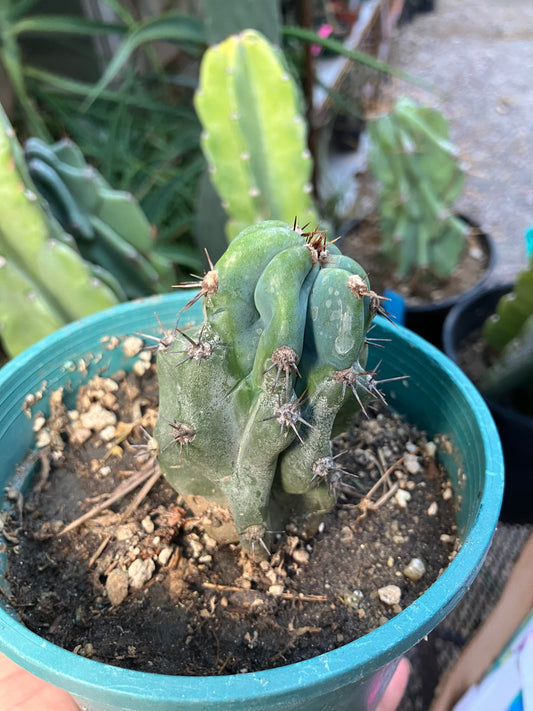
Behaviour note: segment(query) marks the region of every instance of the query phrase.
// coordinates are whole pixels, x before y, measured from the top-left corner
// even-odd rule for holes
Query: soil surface
[[[477,386],[494,360],[494,354],[487,346],[482,337],[482,329],[478,328],[462,341],[457,352],[458,365]]]
[[[156,368],[142,354],[133,373],[118,373],[112,378],[97,377],[80,389],[76,410],[66,411],[60,390],[53,394],[49,420],[32,411],[38,447],[32,455],[35,466],[34,486],[24,497],[14,489],[6,491],[10,507],[3,515],[12,606],[29,629],[70,651],[113,665],[165,674],[212,675],[261,670],[310,658],[348,643],[386,622],[419,597],[449,563],[459,546],[455,533],[455,504],[450,483],[435,458],[436,448],[447,442],[434,442],[393,415],[381,413],[374,419],[361,419],[359,426],[334,441],[344,473],[335,510],[324,519],[314,536],[303,534],[296,520],[275,535],[269,555],[257,550],[251,558],[235,545],[220,546],[202,530],[202,522],[185,510],[184,502],[159,475],[150,436],[157,412]],[[65,531],[66,525],[89,513],[85,520]]]
[[[473,225],[467,236],[465,250],[451,278],[441,279],[427,271],[417,272],[406,278],[397,276],[394,272],[394,266],[386,259],[381,251],[381,245],[377,215],[372,215],[360,221],[338,242],[343,253],[357,260],[365,270],[368,276],[373,290],[382,294],[387,289],[395,291],[403,296],[407,303],[411,305],[429,303],[438,303],[462,294],[474,286],[485,276],[489,263],[489,256],[480,235],[480,230]]]

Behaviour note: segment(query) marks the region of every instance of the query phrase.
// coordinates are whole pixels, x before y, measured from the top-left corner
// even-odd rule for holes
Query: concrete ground
[[[511,280],[526,263],[524,233],[533,223],[533,3],[528,0],[436,0],[436,10],[430,13],[416,15],[412,21],[397,28],[388,61],[429,82],[437,89],[434,94],[402,82],[396,89],[437,107],[449,119],[452,139],[458,148],[468,174],[464,193],[457,205],[458,209],[476,219],[496,242],[499,268],[495,278],[499,281]]]
[[[430,93],[402,82],[395,89],[438,107],[450,121],[451,135],[465,164],[468,175],[464,193],[456,207],[477,220],[494,238],[497,249],[498,269],[494,279],[501,281],[511,280],[526,263],[524,232],[533,224],[533,3],[528,0],[436,0],[436,11],[415,16],[413,21],[396,29],[388,61],[431,83],[439,91]],[[469,592],[447,619],[436,629],[427,642],[422,642],[409,653],[414,672],[399,711],[427,711],[438,679],[446,668],[458,655],[470,637],[490,612],[532,526],[517,527],[502,524],[498,528],[484,567]]]

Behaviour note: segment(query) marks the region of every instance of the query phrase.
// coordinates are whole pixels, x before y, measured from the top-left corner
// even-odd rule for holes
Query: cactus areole
[[[279,221],[268,221],[244,229],[198,284],[199,290],[187,306],[202,298],[204,322],[187,329],[185,310],[173,332],[165,334],[156,346],[160,395],[159,416],[155,432],[159,447],[159,462],[165,476],[219,541],[239,541],[247,550],[267,546],[269,533],[280,529],[294,511],[309,523],[333,507],[341,466],[333,459],[330,442],[337,417],[355,414],[371,397],[381,397],[374,371],[365,371],[368,344],[365,338],[375,313],[382,310],[380,297],[371,291],[362,267],[328,243],[323,232],[307,232]]]

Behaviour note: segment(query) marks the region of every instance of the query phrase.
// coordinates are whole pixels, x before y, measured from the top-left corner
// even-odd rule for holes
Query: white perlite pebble
[[[128,357],[133,357],[139,353],[143,348],[144,344],[142,339],[138,337],[134,336],[130,336],[124,340],[123,345],[123,350],[124,354]]]
[[[98,432],[109,426],[116,426],[117,418],[115,413],[102,407],[99,403],[94,403],[87,412],[81,413],[79,419],[81,427],[89,429]]]
[[[395,499],[397,506],[403,509],[406,509],[408,503],[411,498],[409,491],[403,489],[399,489],[395,495]]]
[[[135,374],[141,377],[150,369],[151,365],[147,362],[143,360],[138,360],[134,363],[132,368]]]
[[[145,532],[149,534],[153,533],[155,529],[155,527],[154,523],[149,515],[148,515],[142,520],[141,525]]]
[[[411,474],[415,474],[419,472],[421,467],[420,466],[417,456],[413,454],[406,454],[404,457],[404,465],[407,471]]]
[[[395,585],[388,585],[383,587],[378,590],[378,595],[381,601],[387,605],[391,606],[399,603],[401,598],[401,591],[399,587]]]
[[[39,448],[43,448],[48,446],[51,442],[51,435],[48,429],[44,428],[37,433],[36,440],[36,446]]]
[[[107,596],[113,607],[121,604],[127,596],[128,592],[128,574],[119,568],[115,568],[108,574],[105,586],[107,595]]]
[[[116,427],[113,425],[109,425],[102,429],[100,433],[100,438],[105,442],[109,442],[115,437],[116,431]]]
[[[309,552],[302,548],[298,548],[292,553],[292,557],[295,562],[302,565],[306,564],[309,560],[309,556],[310,558]]]
[[[195,558],[199,558],[199,556],[203,554],[204,550],[201,542],[192,536],[188,536],[187,541],[188,545],[191,549],[192,557]]]
[[[432,440],[425,445],[425,451],[426,455],[433,458],[435,457],[437,448],[435,443]]]
[[[90,429],[83,427],[79,426],[79,422],[76,422],[74,426],[72,427],[70,435],[70,442],[76,445],[81,445],[91,437],[92,433]]]
[[[427,515],[430,516],[434,516],[437,514],[438,510],[438,506],[437,502],[433,501],[430,505],[427,510]]]
[[[422,578],[426,572],[426,567],[424,561],[420,558],[413,558],[404,569],[403,572],[404,576],[416,582]]]
[[[38,432],[44,426],[46,422],[46,418],[41,414],[36,416],[33,422],[33,430],[34,432]]]
[[[170,559],[172,555],[174,549],[170,546],[165,546],[161,551],[158,556],[158,560],[161,566],[166,566]]]
[[[150,558],[143,560],[138,558],[133,561],[128,570],[128,573],[130,585],[133,589],[141,589],[144,585],[144,584],[150,580],[155,570],[155,562]]]

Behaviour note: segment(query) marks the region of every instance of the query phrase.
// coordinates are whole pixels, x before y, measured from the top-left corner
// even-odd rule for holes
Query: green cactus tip
[[[271,219],[291,221],[297,214],[303,224],[317,224],[318,217],[313,202],[311,185],[313,166],[306,138],[306,124],[300,111],[297,86],[284,64],[282,55],[258,31],[246,30],[208,49],[201,63],[199,87],[195,97],[195,106],[203,128],[202,145],[209,167],[211,180],[229,217],[226,232],[229,241],[249,224]]]

